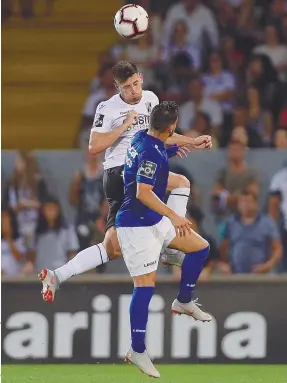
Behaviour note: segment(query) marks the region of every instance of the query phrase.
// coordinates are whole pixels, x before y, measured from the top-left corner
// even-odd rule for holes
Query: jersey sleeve
[[[161,159],[157,152],[151,151],[145,151],[139,156],[138,163],[138,168],[137,172],[136,181],[137,183],[141,183],[148,184],[153,186],[155,184],[157,175],[160,171],[161,165]]]
[[[100,103],[97,108],[91,132],[95,132],[104,133],[109,132],[111,129],[112,120],[111,113],[109,113],[108,109],[105,103]]]
[[[269,194],[274,195],[281,196],[281,179],[279,174],[278,173],[274,175],[271,181],[269,188]]]

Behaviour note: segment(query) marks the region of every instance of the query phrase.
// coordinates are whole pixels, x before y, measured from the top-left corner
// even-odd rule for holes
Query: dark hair
[[[211,125],[211,120],[209,115],[206,113],[202,111],[201,111],[197,112],[197,113],[195,117],[195,121],[197,117],[202,117],[204,120],[208,127],[209,129]]]
[[[48,196],[43,203],[38,217],[38,221],[36,231],[36,235],[40,235],[45,233],[47,232],[49,228],[48,223],[45,216],[44,215],[43,209],[45,205],[49,203],[57,205],[59,209],[59,214],[57,218],[56,217],[55,225],[53,229],[57,232],[61,231],[59,230],[66,227],[66,224],[64,219],[59,201],[54,197],[52,196]]]
[[[169,128],[171,124],[173,124],[177,121],[178,117],[179,109],[177,104],[173,101],[164,101],[154,107],[151,114],[150,119],[150,128],[157,131],[161,133],[165,132],[167,128]]]
[[[1,213],[5,213],[9,215],[11,228],[12,237],[14,240],[20,237],[19,233],[18,224],[17,220],[16,215],[13,210],[4,203],[2,201],[1,209]],[[1,239],[2,237],[2,232],[1,234]]]
[[[138,73],[138,70],[136,65],[130,62],[126,61],[120,61],[112,68],[114,79],[117,81],[121,83],[125,82],[126,80],[135,74]]]

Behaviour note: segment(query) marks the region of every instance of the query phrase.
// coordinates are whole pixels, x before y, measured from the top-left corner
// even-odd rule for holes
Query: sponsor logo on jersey
[[[95,127],[102,127],[103,125],[104,115],[102,114],[96,114],[95,117],[93,125],[93,129]]]
[[[147,129],[149,125],[150,120],[150,116],[148,115],[139,114],[138,117],[138,118],[127,130],[127,131],[134,130],[138,130]]]
[[[154,176],[156,171],[157,165],[156,163],[147,160],[142,163],[140,169],[139,167],[138,174],[139,176],[143,176],[152,179]]]

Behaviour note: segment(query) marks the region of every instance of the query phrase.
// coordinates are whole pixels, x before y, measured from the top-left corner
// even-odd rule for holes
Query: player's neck
[[[151,136],[164,142],[168,139],[169,135],[169,133],[159,133],[150,129],[149,129],[147,134]]]

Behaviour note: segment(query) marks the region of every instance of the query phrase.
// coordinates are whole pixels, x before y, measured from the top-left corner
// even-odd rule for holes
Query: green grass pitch
[[[90,365],[74,365],[6,365],[2,366],[2,383],[143,383],[155,380],[144,375],[134,366],[126,365],[102,365],[98,364]],[[287,383],[287,366],[279,365],[172,365],[156,365],[161,374],[161,378],[157,381],[164,383]]]

